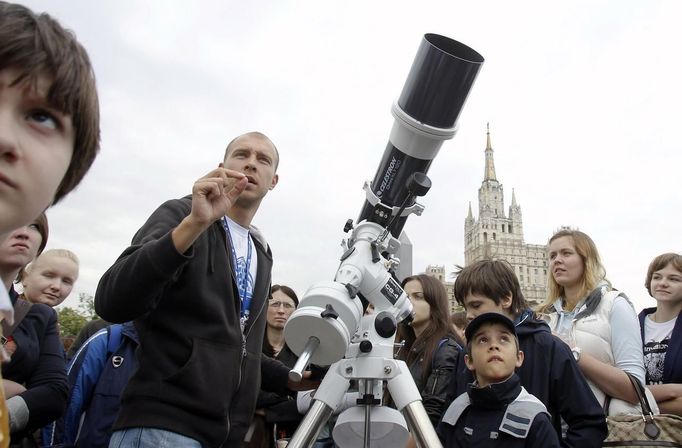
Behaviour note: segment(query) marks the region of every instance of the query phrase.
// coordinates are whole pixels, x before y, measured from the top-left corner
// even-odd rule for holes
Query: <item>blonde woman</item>
[[[23,295],[25,299],[33,303],[43,303],[54,308],[63,302],[71,292],[79,274],[79,261],[77,256],[71,251],[64,249],[51,249],[42,253],[34,262],[29,265],[21,279],[24,289]]]
[[[639,325],[635,311],[627,296],[613,289],[608,281],[595,244],[588,235],[578,230],[562,229],[549,239],[549,258],[550,272],[548,280],[548,297],[538,311],[549,316],[550,328],[570,346],[580,369],[585,376],[598,401],[604,405],[607,396],[613,397],[607,414],[640,413],[637,396],[625,371],[631,374],[644,384],[645,378],[642,346],[639,334]]]

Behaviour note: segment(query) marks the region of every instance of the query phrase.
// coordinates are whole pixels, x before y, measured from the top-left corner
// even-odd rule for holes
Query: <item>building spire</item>
[[[515,195],[515,192],[513,188],[512,189],[512,199],[511,206],[513,207],[518,207]]]
[[[471,205],[471,201],[469,201],[469,203],[468,214],[467,219],[469,219],[473,220],[473,217]]]
[[[493,155],[493,151],[491,143],[490,133],[489,128],[489,123],[487,123],[487,143],[485,151],[485,166],[484,181],[492,180],[497,181],[496,176]]]

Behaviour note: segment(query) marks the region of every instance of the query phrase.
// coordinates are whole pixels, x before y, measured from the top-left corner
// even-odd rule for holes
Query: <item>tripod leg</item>
[[[310,409],[296,430],[287,446],[289,448],[308,448],[315,442],[323,426],[328,421],[334,410],[322,402],[315,400],[312,404]]]
[[[442,446],[438,437],[425,410],[421,401],[415,401],[405,406],[402,411],[412,435],[415,440],[417,447],[422,448],[433,448]]]
[[[400,369],[400,373],[388,381],[388,389],[398,410],[402,412],[408,424],[409,429],[419,448],[442,448],[440,441],[421,402],[421,396],[414,382],[407,366],[403,361],[398,361],[397,364]]]
[[[338,361],[331,366],[320,385],[315,393],[315,397],[310,409],[302,421],[289,442],[288,448],[307,448],[311,446],[317,438],[323,426],[328,420],[334,411],[342,401],[350,385],[350,381],[337,373],[340,363]]]

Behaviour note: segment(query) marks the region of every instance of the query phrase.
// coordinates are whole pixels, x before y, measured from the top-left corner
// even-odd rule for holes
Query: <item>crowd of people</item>
[[[286,285],[272,285],[273,256],[266,238],[252,223],[267,193],[278,185],[280,153],[274,143],[262,132],[247,132],[230,141],[219,164],[194,182],[190,196],[163,202],[134,235],[131,244],[100,279],[94,304],[101,319],[88,325],[67,354],[60,340],[56,307],[66,299],[78,278],[79,258],[68,249],[46,249],[49,231],[45,211],[77,186],[92,164],[99,149],[99,109],[94,77],[87,52],[71,33],[47,14],[36,14],[23,6],[0,1],[0,279],[2,386],[0,390],[0,448],[7,447],[273,447],[294,434],[320,381],[323,369],[305,370],[302,381],[291,381],[288,374],[298,357],[286,344],[283,328],[300,303],[296,292]],[[641,413],[632,381],[644,384],[656,412],[682,415],[682,259],[682,254],[660,254],[649,265],[644,284],[657,305],[637,314],[630,299],[608,281],[596,245],[584,231],[562,229],[549,239],[548,299],[535,310],[525,300],[513,269],[503,260],[479,260],[458,271],[453,294],[464,310],[451,316],[444,284],[425,273],[404,278],[401,285],[413,308],[412,317],[396,326],[396,357],[407,365],[431,424],[445,447],[476,446],[600,447],[607,434],[606,416]],[[319,435],[317,447],[335,446],[329,434]]]

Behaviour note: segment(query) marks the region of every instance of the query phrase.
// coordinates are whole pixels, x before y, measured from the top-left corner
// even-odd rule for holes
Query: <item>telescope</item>
[[[289,443],[290,448],[311,447],[322,427],[341,403],[352,381],[358,385],[359,395],[356,406],[346,410],[339,417],[333,433],[336,444],[343,447],[374,446],[405,443],[407,436],[405,419],[418,447],[439,447],[440,443],[422,405],[419,393],[404,362],[393,359],[394,339],[398,323],[412,319],[412,305],[393,273],[400,262],[396,255],[400,247],[399,236],[410,213],[420,215],[425,208],[415,200],[429,191],[431,183],[427,173],[443,142],[455,136],[459,116],[484,59],[480,54],[462,43],[437,34],[425,34],[422,40],[402,91],[391,110],[395,120],[382,158],[374,178],[363,185],[366,199],[356,223],[349,219],[343,230],[350,235],[342,242],[343,253],[333,281],[320,282],[309,288],[285,326],[284,335],[287,344],[300,358],[290,373],[291,380],[301,380],[303,371],[309,363],[330,367],[315,395],[309,411]],[[398,410],[381,407],[385,383]],[[364,316],[364,301],[373,304],[375,313]]]

